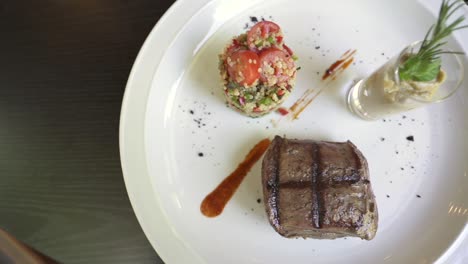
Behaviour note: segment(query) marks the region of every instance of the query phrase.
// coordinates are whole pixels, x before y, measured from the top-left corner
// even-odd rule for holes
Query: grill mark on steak
[[[313,227],[317,228],[321,228],[320,219],[320,201],[319,197],[318,192],[320,189],[318,185],[319,183],[318,177],[320,172],[320,168],[319,168],[318,164],[320,164],[319,146],[315,143],[313,143],[313,154],[312,152],[314,164],[312,164],[312,181],[311,185],[312,191],[312,219]]]
[[[279,188],[294,189],[299,189],[310,188],[310,186],[305,184],[303,183],[305,182],[292,181],[288,181],[279,184]]]
[[[324,165],[324,158],[322,154],[321,153],[321,149],[322,145],[317,143],[313,143],[316,145],[317,157],[318,174],[317,177],[317,195],[319,222],[319,228],[323,228],[323,224],[325,217],[326,211],[325,198],[323,194],[324,190],[329,187],[329,184],[325,184],[323,180],[324,170],[326,168]]]

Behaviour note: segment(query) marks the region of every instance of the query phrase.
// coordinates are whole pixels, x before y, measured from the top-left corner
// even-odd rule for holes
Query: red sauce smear
[[[270,141],[267,137],[255,145],[252,150],[248,153],[243,162],[239,164],[235,171],[234,171],[227,177],[209,194],[205,198],[202,202],[200,208],[202,214],[208,217],[215,217],[221,214],[225,206],[232,197],[242,182],[245,177],[258,160],[260,159],[270,144]]]
[[[349,50],[344,53],[340,59],[336,61],[325,71],[323,77],[322,75],[322,80],[325,80],[336,73],[337,71],[346,69],[354,60],[353,56],[356,52],[356,50]]]
[[[289,114],[289,111],[286,109],[282,107],[281,106],[278,110],[278,112],[283,116],[287,116],[285,115]]]

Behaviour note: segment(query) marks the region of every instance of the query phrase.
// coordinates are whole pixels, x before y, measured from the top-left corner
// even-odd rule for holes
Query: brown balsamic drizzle
[[[294,112],[293,119],[298,119],[299,115],[317,98],[321,93],[324,90],[321,90],[315,94],[311,99],[310,97],[307,101],[306,99],[305,103],[298,109],[299,110]]]
[[[290,111],[293,113],[295,113],[298,108],[306,102],[308,97],[316,90],[314,89],[307,89],[302,96],[290,107]]]
[[[343,57],[347,56],[351,51],[351,49],[349,49],[341,56]]]
[[[349,59],[343,64],[342,69],[344,70],[348,68],[354,61],[354,58],[353,57]]]
[[[322,77],[322,80],[325,80],[332,75],[335,71],[344,61],[345,60],[339,60],[335,62],[328,68],[327,69]]]
[[[327,86],[331,82],[336,80],[340,73],[349,67],[354,61],[354,56],[358,50],[349,49],[336,61],[329,67],[327,69],[322,77],[322,81],[324,81],[331,77],[331,78],[324,88],[320,89],[307,89],[301,97],[290,107],[290,111],[294,120],[298,118],[301,113],[317,98]]]
[[[354,60],[353,56],[356,52],[356,50],[349,50],[343,54],[340,59],[336,61],[329,67],[327,69],[324,73],[321,80],[325,80],[331,76],[332,76],[333,80],[335,78],[337,73],[342,71],[349,67],[349,66]]]
[[[234,171],[227,177],[209,194],[205,198],[202,202],[200,208],[202,214],[208,217],[215,217],[221,214],[225,206],[232,197],[242,182],[245,177],[257,161],[259,160],[270,145],[270,141],[267,137],[255,145],[252,150],[248,153],[243,162],[239,164],[235,171]]]

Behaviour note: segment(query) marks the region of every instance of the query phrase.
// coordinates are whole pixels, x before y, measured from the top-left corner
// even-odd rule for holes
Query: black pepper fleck
[[[404,168],[403,167],[400,168],[403,172]]]
[[[412,141],[413,143],[414,139],[414,136],[409,136],[405,138],[409,141]]]
[[[380,139],[382,142],[386,140],[384,139],[386,138],[382,137]]]
[[[416,195],[417,198],[421,198],[421,196],[420,195]]]
[[[387,194],[386,197],[389,198],[391,197]]]
[[[198,154],[199,157],[203,157],[204,155],[204,153],[200,152]]]
[[[261,203],[261,199],[259,197],[257,200],[257,203],[261,204],[259,203]]]
[[[195,111],[191,110],[188,112],[193,115],[195,113],[193,112]]]
[[[320,46],[316,46],[315,49],[318,49],[316,50],[320,49]]]
[[[250,16],[250,21],[254,23],[257,23],[258,22],[258,18],[254,16]]]
[[[402,118],[405,119],[408,117],[404,115],[403,114]]]

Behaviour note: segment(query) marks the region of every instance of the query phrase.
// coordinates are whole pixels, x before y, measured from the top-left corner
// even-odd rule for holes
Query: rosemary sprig
[[[438,18],[435,24],[431,26],[426,34],[424,39],[418,52],[409,55],[405,62],[399,67],[399,76],[401,80],[408,81],[406,80],[420,81],[424,82],[436,79],[439,73],[441,65],[440,55],[449,53],[456,54],[464,54],[461,52],[455,52],[443,50],[442,48],[448,41],[442,41],[453,32],[460,29],[467,28],[468,25],[460,26],[466,17],[460,16],[452,22],[448,23],[449,18],[453,15],[455,11],[465,4],[462,0],[443,0],[440,9]]]

